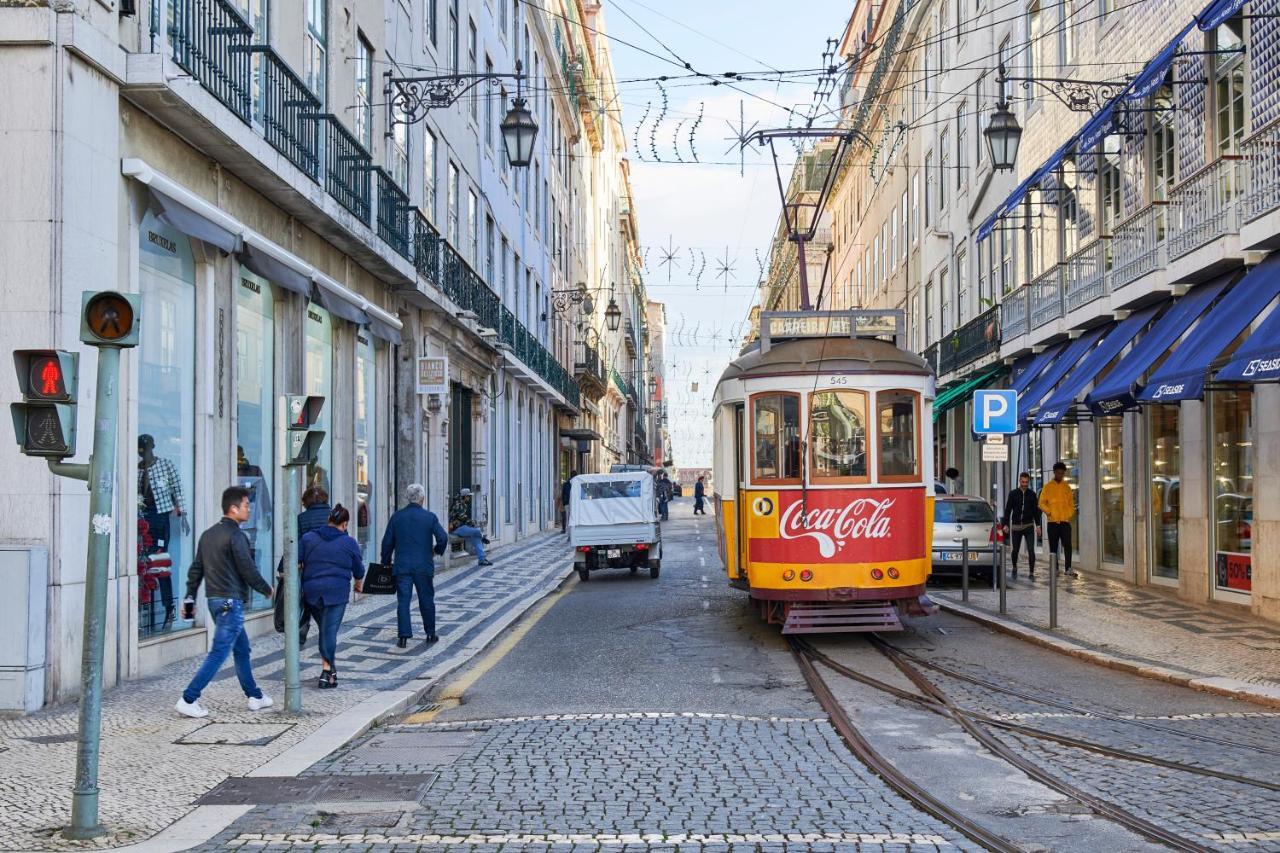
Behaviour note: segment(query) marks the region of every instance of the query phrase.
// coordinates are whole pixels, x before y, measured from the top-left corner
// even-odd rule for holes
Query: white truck
[[[575,567],[582,582],[589,580],[590,572],[607,568],[627,568],[634,574],[647,567],[652,578],[659,577],[662,554],[661,535],[653,475],[644,471],[579,475],[571,481],[569,511],[569,541],[574,550]]]

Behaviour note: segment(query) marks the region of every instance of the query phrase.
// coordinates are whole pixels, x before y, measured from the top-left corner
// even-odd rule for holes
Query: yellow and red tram
[[[902,348],[903,316],[898,311],[854,311],[846,312],[762,312],[759,339],[732,362],[719,379],[714,398],[714,468],[719,549],[731,585],[747,591],[768,623],[782,624],[784,633],[889,630],[901,627],[900,614],[929,612],[924,586],[931,569],[933,490],[931,411],[935,388],[933,372],[922,358]]]

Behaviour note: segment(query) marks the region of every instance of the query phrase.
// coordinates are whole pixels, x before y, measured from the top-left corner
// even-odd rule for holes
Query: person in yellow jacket
[[[1077,574],[1072,568],[1071,521],[1076,511],[1071,486],[1065,481],[1066,465],[1060,461],[1053,466],[1053,479],[1043,486],[1039,500],[1040,506],[1046,517],[1048,547],[1050,554],[1056,554],[1060,542],[1065,553],[1065,575],[1076,578]]]

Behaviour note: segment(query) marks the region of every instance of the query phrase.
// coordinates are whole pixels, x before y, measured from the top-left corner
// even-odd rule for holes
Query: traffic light
[[[287,466],[308,464],[314,460],[325,435],[325,431],[312,429],[319,419],[325,400],[323,396],[283,395],[281,399],[281,422],[284,427],[281,431],[281,447],[280,452],[281,464]]]
[[[75,455],[76,442],[76,405],[78,354],[60,350],[16,350],[13,355],[22,401],[11,405],[15,436],[22,453],[29,456],[63,458]]]

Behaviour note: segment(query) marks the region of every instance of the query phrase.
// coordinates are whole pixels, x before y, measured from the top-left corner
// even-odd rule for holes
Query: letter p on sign
[[[974,396],[974,416],[973,431],[978,434],[1014,434],[1017,429],[1017,392],[1013,390],[978,390]]]

